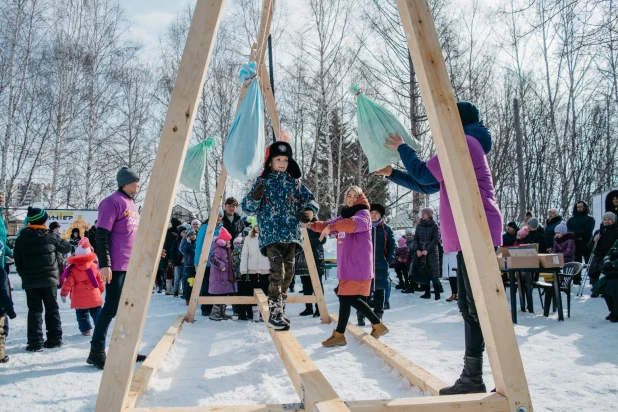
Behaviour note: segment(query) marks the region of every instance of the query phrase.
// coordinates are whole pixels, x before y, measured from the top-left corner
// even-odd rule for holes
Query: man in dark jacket
[[[546,240],[546,244],[548,248],[551,248],[554,243],[555,229],[558,224],[563,221],[563,217],[558,214],[558,209],[551,208],[548,212],[548,218],[546,222],[545,228]]]
[[[569,219],[567,223],[567,229],[575,234],[575,262],[582,262],[582,257],[586,263],[589,263],[590,257],[590,250],[587,246],[592,236],[595,225],[595,221],[593,217],[589,215],[589,209],[587,204],[583,201],[578,201],[573,209],[573,215]],[[577,285],[581,283],[581,275],[578,275],[573,278],[573,284]]]
[[[597,282],[602,272],[603,260],[605,256],[610,250],[615,242],[618,241],[618,224],[616,215],[612,212],[606,212],[603,216],[603,222],[599,230],[596,231],[588,244],[588,247],[591,251],[594,250],[588,272],[590,278],[590,282],[593,286]],[[590,297],[598,297],[598,293],[594,292]]]
[[[502,246],[506,247],[510,246],[514,246],[513,245],[517,238],[517,232],[519,229],[516,222],[512,221],[507,224],[507,228],[505,233],[503,235],[502,240],[503,238]]]
[[[385,207],[380,204],[371,204],[370,209],[370,214],[372,222],[372,236],[374,259],[374,271],[375,277],[374,282],[373,307],[375,313],[381,320],[384,312],[385,292],[389,285],[389,274],[388,272],[390,264],[394,259],[396,247],[396,241],[392,229],[384,221],[384,217],[386,213]],[[357,313],[359,325],[364,325],[364,317]]]
[[[69,242],[48,231],[45,225],[48,218],[47,212],[42,209],[29,207],[27,214],[28,226],[22,230],[15,243],[14,258],[17,271],[22,280],[22,286],[26,292],[28,311],[27,351],[38,352],[46,348],[54,348],[63,346],[61,322],[57,297],[57,290],[59,283],[58,253],[69,253],[71,249]],[[45,324],[47,332],[47,340],[43,341],[43,308],[45,308]]]
[[[246,228],[245,223],[242,219],[240,215],[236,213],[236,209],[238,206],[238,201],[234,197],[230,197],[226,199],[224,209],[224,216],[222,220],[223,226],[232,236],[232,239],[236,239],[241,232]]]
[[[524,241],[525,244],[538,244],[538,253],[547,253],[548,246],[546,242],[546,238],[544,229],[540,226],[537,218],[534,217],[529,219],[527,224],[530,228],[529,232]],[[553,240],[551,244],[553,246]]]

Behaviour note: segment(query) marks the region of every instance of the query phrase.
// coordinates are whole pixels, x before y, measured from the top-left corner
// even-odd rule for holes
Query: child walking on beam
[[[313,194],[300,182],[301,170],[294,160],[291,146],[288,142],[279,141],[274,143],[267,149],[264,170],[242,202],[242,208],[246,214],[255,214],[260,228],[259,245],[262,255],[267,256],[270,262],[269,291],[268,295],[269,315],[268,326],[277,330],[289,330],[291,321],[285,316],[285,303],[288,288],[294,274],[294,259],[296,248],[302,248],[300,223],[310,223],[318,209],[318,205]]]

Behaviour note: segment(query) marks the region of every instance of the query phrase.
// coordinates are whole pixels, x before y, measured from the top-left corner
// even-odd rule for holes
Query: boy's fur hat
[[[277,141],[269,146],[266,151],[264,167],[261,177],[266,179],[272,170],[269,164],[273,157],[284,156],[288,157],[288,167],[286,171],[293,179],[300,179],[302,175],[300,167],[293,158],[293,153],[291,145],[287,142],[283,141]]]

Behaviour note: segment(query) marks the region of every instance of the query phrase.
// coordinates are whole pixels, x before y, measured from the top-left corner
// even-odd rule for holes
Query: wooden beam
[[[467,412],[509,412],[509,407],[507,399],[501,395],[495,393],[485,394],[451,395],[452,396],[407,398],[386,400],[354,401],[350,401],[346,402],[350,410],[354,412],[442,412],[448,411]]]
[[[317,272],[317,268],[313,254],[308,234],[307,229],[303,227],[302,231],[304,252],[315,295],[317,299],[318,303],[317,303],[322,323],[326,324],[330,323],[330,318],[324,297],[322,286],[319,280],[319,276]],[[286,300],[289,301],[290,297]]]
[[[298,395],[304,403],[305,409],[312,412],[316,403],[326,401],[334,401],[328,405],[333,408],[337,405],[336,411],[348,411],[348,409],[311,359],[290,331],[277,331],[267,326],[265,322],[267,328],[289,376]],[[261,290],[255,289],[255,295],[258,301],[258,306],[265,321],[269,318],[269,311],[267,299]]]
[[[511,412],[523,408],[530,412],[533,408],[517,342],[511,321],[504,289],[495,275],[498,271],[493,244],[467,144],[437,33],[427,0],[397,0],[400,15],[411,56],[416,72],[445,183],[469,277],[497,391],[507,397]]]
[[[275,100],[270,81],[269,73],[268,69],[265,64],[262,64],[259,69],[260,84],[262,91],[268,110],[270,114],[271,121],[274,132],[276,138],[280,135],[281,131],[281,127]]]
[[[210,296],[206,297],[199,297],[197,300],[198,304],[226,304],[257,305],[257,299],[253,296]],[[286,304],[294,304],[317,303],[317,299],[316,296],[293,295],[287,297]]]
[[[304,409],[296,409],[286,405],[280,404],[276,404],[272,405],[250,405],[228,406],[208,406],[186,407],[163,407],[141,408],[136,408],[128,409],[124,412],[275,412],[304,411]]]
[[[440,390],[448,385],[421,367],[406,358],[379,340],[374,338],[363,330],[348,322],[347,330],[353,337],[370,348],[390,366],[398,371],[400,375],[404,377],[409,381],[411,385],[416,386],[424,392],[429,392],[433,395],[438,395]],[[338,316],[331,314],[332,321],[337,324]]]
[[[166,231],[173,204],[182,167],[193,126],[200,97],[215,41],[225,0],[199,0],[196,6],[161,135],[138,230],[136,236],[122,293],[95,408],[97,412],[120,411],[125,404],[132,378],[138,346],[142,334]]]
[[[126,404],[127,409],[135,406],[147,388],[151,378],[156,373],[175,341],[177,336],[181,329],[185,317],[181,315],[176,318],[165,334],[151,352],[134,375],[131,384]]]

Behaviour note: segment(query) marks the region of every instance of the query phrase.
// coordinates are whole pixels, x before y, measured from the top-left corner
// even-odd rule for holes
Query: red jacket
[[[102,292],[104,292],[104,285],[100,277],[99,270],[94,262],[97,258],[95,253],[91,253],[83,256],[72,256],[68,258],[67,262],[72,265],[61,290],[61,296],[67,296],[70,292],[71,308],[76,309],[87,309],[102,306]],[[94,288],[86,270],[91,267],[94,272],[99,285],[99,288]]]

